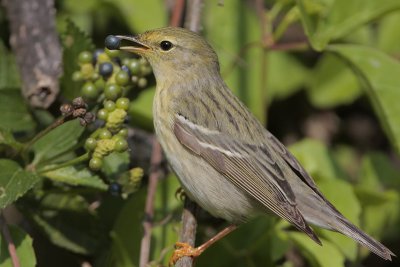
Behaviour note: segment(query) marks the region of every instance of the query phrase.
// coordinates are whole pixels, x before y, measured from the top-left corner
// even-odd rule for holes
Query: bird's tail
[[[395,254],[382,244],[371,237],[350,222],[340,214],[336,215],[337,220],[335,224],[332,228],[341,233],[351,238],[367,248],[377,255],[383,258],[383,259],[391,261],[392,256],[396,256]]]

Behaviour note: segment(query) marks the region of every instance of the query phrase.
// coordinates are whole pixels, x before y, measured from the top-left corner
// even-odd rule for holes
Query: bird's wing
[[[288,182],[284,179],[284,175],[278,165],[268,154],[268,149],[262,146],[258,146],[251,144],[246,144],[219,132],[207,129],[190,121],[181,115],[177,115],[174,125],[174,133],[181,144],[191,151],[205,160],[219,172],[236,186],[243,190],[270,210],[279,216],[289,221],[300,230],[309,235],[317,244],[322,244],[313,231],[307,224],[299,210],[297,209],[295,196]]]
[[[340,215],[342,215],[325,197],[318,188],[314,181],[306,171],[300,164],[297,160],[285,146],[274,136],[271,133],[267,132],[267,137],[270,141],[269,144],[271,144],[272,148],[279,153],[279,154],[292,169],[296,174],[298,178],[299,178],[306,184],[329,206]]]

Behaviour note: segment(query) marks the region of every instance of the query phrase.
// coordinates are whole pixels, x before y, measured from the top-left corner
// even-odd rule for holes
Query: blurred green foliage
[[[400,170],[399,166],[400,134],[400,79],[399,44],[400,2],[396,0],[265,0],[265,10],[257,10],[252,0],[206,1],[202,12],[202,33],[216,50],[220,60],[221,72],[229,86],[264,124],[275,119],[270,112],[276,106],[282,106],[285,112],[281,116],[294,123],[295,133],[275,129],[280,137],[291,142],[290,149],[316,181],[321,190],[334,205],[354,223],[379,240],[383,240],[399,255],[400,239]],[[22,266],[82,266],[82,262],[90,262],[93,266],[138,267],[147,181],[125,199],[113,196],[107,191],[110,184],[134,166],[127,151],[108,155],[100,172],[94,173],[81,163],[57,168],[61,164],[72,161],[82,155],[84,141],[90,133],[74,121],[66,123],[40,138],[26,151],[27,144],[58,115],[54,108],[44,111],[33,110],[20,95],[21,83],[14,57],[8,46],[8,33],[2,30],[0,44],[0,206],[7,218],[8,210],[17,210],[24,218],[18,226],[9,226]],[[198,260],[196,266],[299,266],[299,261],[306,266],[326,267],[355,266],[374,266],[373,255],[350,239],[336,233],[317,229],[324,246],[318,246],[305,235],[292,230],[287,222],[271,217],[260,217],[244,225],[209,249]],[[167,25],[170,11],[162,0],[67,1],[57,0],[56,4],[58,29],[64,50],[60,100],[71,99],[79,95],[82,84],[73,81],[71,76],[78,66],[76,58],[81,51],[103,48],[104,37],[110,34],[132,34]],[[154,207],[155,215],[151,243],[151,266],[166,265],[179,234],[182,203],[174,196],[179,184],[173,174],[159,181]],[[130,126],[152,131],[152,101],[155,89],[155,82],[151,79],[146,89],[136,91],[129,108]],[[351,127],[360,132],[366,131],[362,124],[348,125],[343,111],[354,110],[372,120],[383,142],[364,146],[361,139],[347,137]],[[340,127],[327,140],[312,138],[305,130],[308,117],[326,112],[335,113]],[[225,224],[203,214],[198,232],[198,243],[212,236]],[[12,266],[3,233],[0,239],[0,267]],[[7,26],[4,10],[0,10],[0,29]],[[307,119],[295,115],[305,113],[300,107],[307,106]],[[379,260],[379,266],[397,266],[395,258],[393,265]],[[292,105],[293,101],[306,103],[302,105]],[[267,25],[261,25],[261,13]],[[28,229],[36,241],[33,245]],[[41,251],[52,251],[47,256]],[[134,146],[130,154],[137,153]],[[263,36],[270,36],[264,43]]]

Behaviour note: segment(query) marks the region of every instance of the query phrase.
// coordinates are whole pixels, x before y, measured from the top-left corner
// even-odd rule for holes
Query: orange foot
[[[169,266],[173,266],[179,259],[186,256],[195,258],[199,256],[203,251],[204,250],[200,248],[202,247],[197,248],[193,248],[193,247],[186,243],[180,242],[176,242],[175,245],[175,249],[173,254],[169,262]]]

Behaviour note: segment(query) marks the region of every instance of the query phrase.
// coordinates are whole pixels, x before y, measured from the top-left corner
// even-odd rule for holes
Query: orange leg
[[[235,225],[230,225],[218,233],[213,237],[203,244],[198,247],[194,248],[188,244],[187,243],[177,242],[175,245],[175,250],[169,262],[170,266],[174,265],[179,259],[186,256],[195,258],[201,255],[205,250],[216,242],[224,237],[236,229],[238,227]]]

